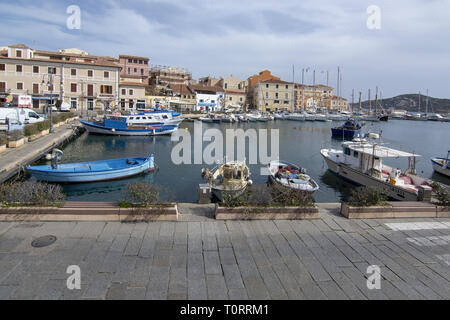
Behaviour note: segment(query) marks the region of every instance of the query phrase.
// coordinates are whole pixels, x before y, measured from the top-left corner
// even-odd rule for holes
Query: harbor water
[[[120,180],[82,184],[64,184],[63,188],[69,201],[119,201],[123,199],[125,186],[131,182],[144,181],[156,184],[160,187],[162,199],[179,202],[197,202],[197,186],[204,181],[201,176],[201,169],[207,167],[211,169],[215,165],[199,164],[174,164],[171,157],[173,147],[179,143],[171,140],[171,136],[142,137],[104,136],[84,134],[63,148],[64,155],[62,162],[79,162],[128,157],[146,156],[153,152],[158,169],[154,172]],[[343,122],[308,122],[277,120],[268,122],[202,124],[203,132],[212,128],[221,130],[241,128],[245,130],[250,128],[261,129],[278,129],[280,159],[296,164],[307,169],[307,173],[319,184],[320,188],[314,195],[317,202],[335,202],[346,199],[355,186],[341,179],[329,171],[320,153],[320,148],[340,148],[342,140],[331,138],[331,128]],[[433,172],[430,159],[437,156],[445,157],[450,147],[447,140],[450,136],[450,123],[423,121],[390,120],[389,122],[367,122],[362,131],[381,133],[382,140],[387,146],[421,155],[418,159],[416,167],[418,175],[450,185],[450,179]],[[262,164],[250,164],[251,178],[254,184],[263,185],[267,184],[267,176],[260,175]],[[389,159],[386,163],[403,169],[407,167],[407,159]],[[180,130],[186,130],[194,137],[194,122],[185,122],[180,125]],[[191,142],[192,158],[194,153],[194,141]],[[204,141],[203,149],[211,142]],[[248,141],[246,148],[248,160]],[[269,145],[267,154],[271,154]],[[38,163],[46,163],[43,159]]]

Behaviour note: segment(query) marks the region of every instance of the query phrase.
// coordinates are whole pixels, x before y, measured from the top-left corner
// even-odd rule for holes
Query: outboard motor
[[[63,152],[61,150],[54,148],[56,149],[53,149],[51,157],[52,164],[51,165],[53,169],[57,169],[58,163],[58,162],[62,160]]]

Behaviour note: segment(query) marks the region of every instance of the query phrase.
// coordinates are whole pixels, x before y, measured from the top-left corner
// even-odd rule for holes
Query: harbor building
[[[310,110],[313,111],[319,108],[324,110],[331,111],[344,111],[348,110],[348,103],[347,99],[340,97],[334,95],[334,88],[323,84],[309,85],[295,83],[295,109],[298,110],[306,111]]]
[[[122,68],[120,74],[121,77],[135,77],[143,79],[142,83],[143,82],[148,83],[149,75],[149,58],[122,54],[119,57],[119,63]]]
[[[168,92],[169,86],[174,85],[190,85],[192,82],[192,74],[188,71],[179,67],[175,67],[155,65],[150,68],[149,73],[149,79],[150,91],[154,94],[171,94]]]
[[[120,67],[117,59],[111,57],[90,55],[85,51],[76,48],[53,51],[35,50],[23,44],[17,44],[0,48],[0,93],[10,102],[14,105],[20,95],[27,95],[32,97],[32,107],[36,109],[42,109],[52,98],[68,104],[74,109],[84,111],[84,110],[103,109],[112,105],[117,105],[119,100],[119,79]]]
[[[171,105],[175,110],[180,112],[187,111],[195,111],[197,103],[196,97],[196,93],[188,86],[184,84],[178,85],[169,85],[168,89],[171,91],[173,97],[179,100],[174,99],[170,100]]]
[[[248,82],[232,75],[224,78],[222,78],[218,81],[217,85],[223,88],[225,95],[224,102],[225,100],[225,108],[232,108],[236,109],[237,108],[241,109],[246,106],[247,102],[247,92]]]
[[[258,111],[263,112],[286,111],[292,111],[293,107],[292,99],[293,95],[293,84],[285,81],[273,79],[266,79],[268,80],[263,80],[256,83],[253,88],[253,106],[255,106]]]
[[[146,101],[146,91],[147,83],[144,78],[126,77],[121,77],[119,85],[120,103],[119,107],[121,111],[128,110],[141,110],[147,108]]]
[[[270,70],[264,70],[259,73],[260,74],[254,75],[249,77],[247,81],[247,99],[250,108],[256,108],[254,96],[254,89],[257,83],[267,80],[275,80],[280,81],[282,80],[278,77],[272,75]]]
[[[218,86],[193,85],[188,86],[196,95],[196,111],[219,111],[223,110],[224,104],[224,98],[225,94],[224,89]]]

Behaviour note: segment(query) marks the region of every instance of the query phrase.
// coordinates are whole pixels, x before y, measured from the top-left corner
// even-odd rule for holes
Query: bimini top
[[[375,145],[375,156],[381,158],[390,158],[413,157],[420,157],[420,155],[414,153],[410,153],[390,148],[380,145]],[[370,155],[373,155],[374,151],[373,144],[369,143],[356,143],[352,143],[344,144],[345,146],[354,151]]]

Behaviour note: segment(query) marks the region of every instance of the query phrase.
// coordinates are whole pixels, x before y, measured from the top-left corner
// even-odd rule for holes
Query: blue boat
[[[89,133],[97,134],[110,135],[137,136],[143,136],[166,135],[172,133],[178,129],[178,125],[164,125],[163,123],[159,123],[140,125],[127,125],[127,117],[119,116],[105,116],[102,122],[93,122],[89,121],[81,120],[80,121]]]
[[[153,171],[155,167],[154,160],[154,155],[148,157],[126,158],[75,163],[58,164],[57,161],[53,161],[52,165],[29,166],[25,169],[37,180],[42,181],[64,183],[81,183],[103,181],[119,179],[137,175],[146,172]]]
[[[361,134],[361,129],[363,125],[359,123],[354,119],[348,119],[342,126],[336,127],[331,129],[333,138],[334,137],[348,139],[352,139],[356,136]]]

